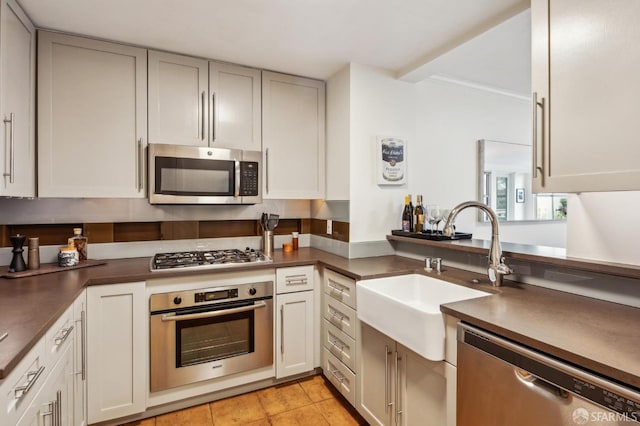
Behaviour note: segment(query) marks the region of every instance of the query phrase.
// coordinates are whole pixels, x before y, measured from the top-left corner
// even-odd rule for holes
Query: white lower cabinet
[[[277,329],[276,338],[276,377],[281,378],[313,370],[313,352],[314,348],[313,335],[314,320],[313,315],[313,290],[304,292],[290,293],[277,295],[276,325]]]
[[[317,323],[314,319],[314,293],[313,289],[314,267],[309,265],[304,267],[280,268],[276,270],[276,286],[277,290],[276,301],[277,307],[275,312],[276,318],[276,378],[282,378],[310,371],[314,369],[314,339]],[[300,289],[305,291],[295,291]]]
[[[147,334],[146,330],[148,306],[146,302],[145,282],[92,286],[87,288],[87,358],[88,420],[90,424],[122,417],[142,412],[146,410],[147,348]]]
[[[445,361],[430,361],[422,357],[380,332],[364,323],[360,322],[360,333],[358,340],[360,349],[357,375],[358,379],[357,411],[372,425],[388,425],[455,426],[455,367]]]

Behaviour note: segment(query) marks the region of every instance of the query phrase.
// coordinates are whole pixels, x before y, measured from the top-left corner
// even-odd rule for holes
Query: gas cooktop
[[[179,268],[194,269],[238,266],[250,264],[272,262],[272,259],[258,250],[247,248],[244,251],[236,249],[192,251],[165,253],[159,253],[153,256],[150,267],[151,271],[169,270]]]

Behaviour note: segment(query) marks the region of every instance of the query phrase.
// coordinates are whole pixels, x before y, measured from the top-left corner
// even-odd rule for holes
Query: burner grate
[[[231,266],[235,264],[242,264],[260,262],[271,262],[271,259],[260,251],[248,248],[243,251],[236,249],[193,251],[162,253],[155,254],[151,262],[151,270],[162,270],[178,268],[196,268],[222,266]]]

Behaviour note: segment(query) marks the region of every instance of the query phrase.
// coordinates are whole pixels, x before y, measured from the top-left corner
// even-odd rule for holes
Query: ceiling
[[[350,61],[393,71],[401,78],[411,81],[421,77],[420,70],[429,62],[529,7],[528,0],[290,0],[54,0],[18,0],[37,27],[69,32],[267,69],[312,77],[326,79]]]

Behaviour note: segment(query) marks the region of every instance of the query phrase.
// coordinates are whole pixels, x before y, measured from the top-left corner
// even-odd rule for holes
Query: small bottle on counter
[[[28,270],[35,270],[40,268],[39,244],[39,237],[28,238]]]
[[[68,240],[69,247],[73,247],[77,250],[80,261],[87,260],[87,237],[82,235],[82,228],[74,228],[74,236]]]
[[[293,250],[298,250],[299,248],[299,233],[297,232],[292,232],[292,240]]]
[[[410,195],[405,196],[405,206],[403,210],[402,217],[402,231],[411,232],[413,227],[413,212],[411,206]]]
[[[423,203],[422,199],[422,195],[417,195],[417,200],[416,205],[414,209],[414,232],[418,233],[422,233],[424,229],[424,208],[422,204]]]

